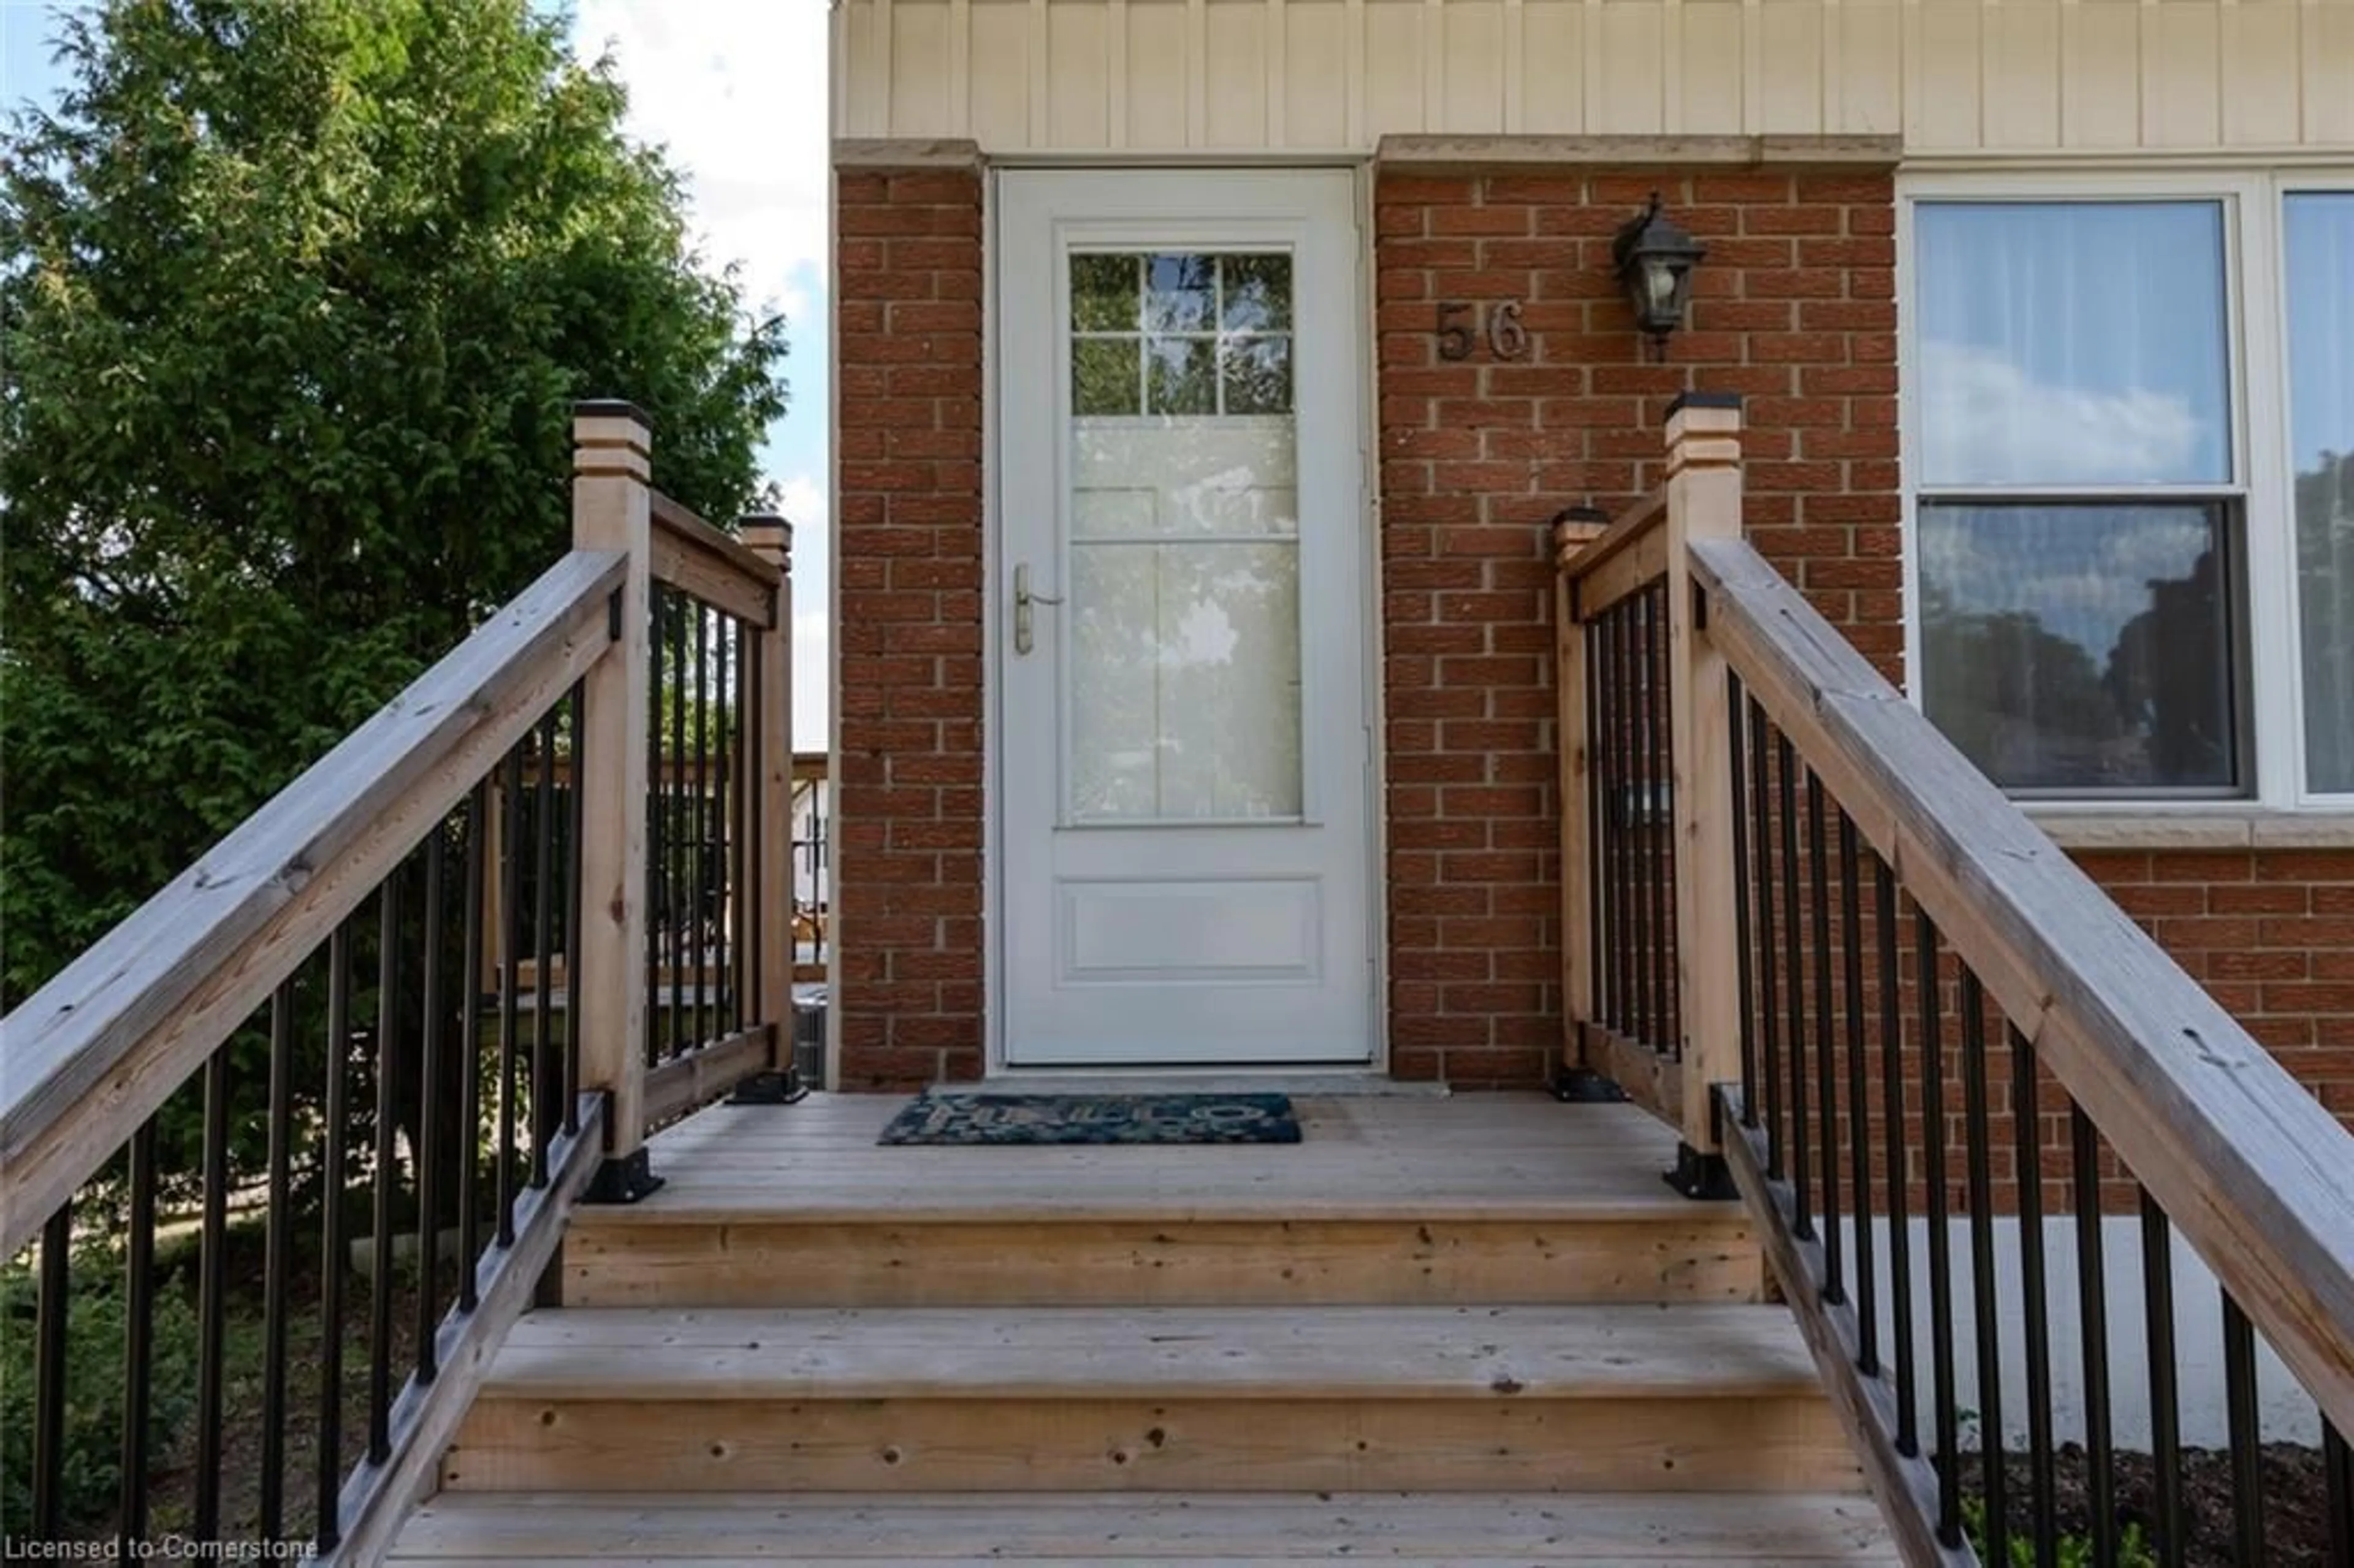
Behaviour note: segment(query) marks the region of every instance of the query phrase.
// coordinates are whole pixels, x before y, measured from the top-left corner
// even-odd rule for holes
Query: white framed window
[[[1900,189],[1901,362],[1911,691],[1928,716],[2000,785],[2024,799],[2354,806],[2354,170],[2343,171],[1912,175]]]

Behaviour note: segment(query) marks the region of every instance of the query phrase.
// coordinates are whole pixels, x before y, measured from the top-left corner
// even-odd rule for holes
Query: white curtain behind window
[[[2285,235],[2289,329],[2290,409],[2303,654],[2307,788],[2317,792],[2354,792],[2354,192],[2292,194],[2286,201]]]

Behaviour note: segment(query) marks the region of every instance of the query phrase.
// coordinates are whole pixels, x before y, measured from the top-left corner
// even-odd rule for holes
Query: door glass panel
[[[1067,588],[1071,817],[1077,821],[1133,822],[1297,818],[1302,813],[1299,527],[1291,344],[1291,258],[1277,254],[1085,253],[1070,257],[1071,352]]]

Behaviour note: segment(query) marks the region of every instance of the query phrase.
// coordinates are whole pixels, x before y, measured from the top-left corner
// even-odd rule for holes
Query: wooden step
[[[658,1136],[652,1155],[670,1183],[639,1205],[580,1209],[567,1232],[563,1287],[568,1305],[667,1307],[1470,1304],[1757,1300],[1763,1259],[1741,1204],[1690,1202],[1659,1180],[1674,1157],[1673,1135],[1631,1106],[1564,1106],[1537,1096],[1300,1101],[1306,1141],[1293,1146],[950,1148],[877,1147],[876,1134],[902,1100],[835,1095],[784,1108],[716,1107]]]
[[[919,1223],[770,1218],[614,1223],[607,1211],[584,1210],[565,1240],[563,1299],[581,1307],[856,1307],[1121,1305],[1450,1305],[1756,1300],[1763,1282],[1761,1255],[1745,1216],[1724,1206],[1684,1204],[1661,1215],[1606,1210],[1553,1217],[1420,1221],[1387,1216],[1349,1219],[1091,1219],[1054,1213]]]
[[[1026,1561],[1187,1564],[1193,1568],[1244,1568],[1341,1561],[1472,1568],[1755,1563],[1855,1568],[1899,1562],[1873,1505],[1865,1497],[1804,1493],[1729,1498],[1636,1494],[1445,1496],[1392,1494],[1249,1497],[1228,1494],[914,1495],[893,1497],[719,1493],[694,1497],[529,1493],[499,1495],[443,1494],[412,1517],[391,1552],[393,1562],[644,1563],[698,1561],[949,1566]]]
[[[745,1309],[557,1309],[526,1316],[503,1348],[445,1465],[444,1484],[455,1489],[583,1489],[907,1490],[1830,1490],[1853,1487],[1858,1473],[1791,1318],[1777,1307],[1691,1304],[1669,1306]]]

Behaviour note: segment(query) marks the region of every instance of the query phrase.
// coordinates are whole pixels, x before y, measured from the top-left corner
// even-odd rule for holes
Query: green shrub
[[[111,1249],[92,1248],[75,1257],[68,1308],[68,1366],[62,1473],[62,1523],[69,1531],[95,1531],[111,1520],[120,1492],[127,1304],[121,1256]],[[31,1528],[37,1373],[37,1281],[33,1270],[20,1264],[0,1269],[0,1536],[23,1537]],[[159,1467],[167,1459],[196,1412],[199,1342],[196,1316],[181,1287],[160,1271],[152,1316],[153,1344],[148,1439],[150,1455]]]
[[[2117,1540],[2116,1568],[2157,1568],[2158,1562],[2140,1524],[2129,1521],[2122,1524]],[[2088,1535],[2062,1534],[2057,1542],[2059,1568],[2099,1568],[2093,1542]],[[1972,1497],[1962,1500],[1963,1521],[1972,1547],[1983,1563],[1987,1558],[1987,1510],[1983,1499]],[[2039,1568],[2033,1538],[2013,1532],[2008,1539],[2009,1568]]]

